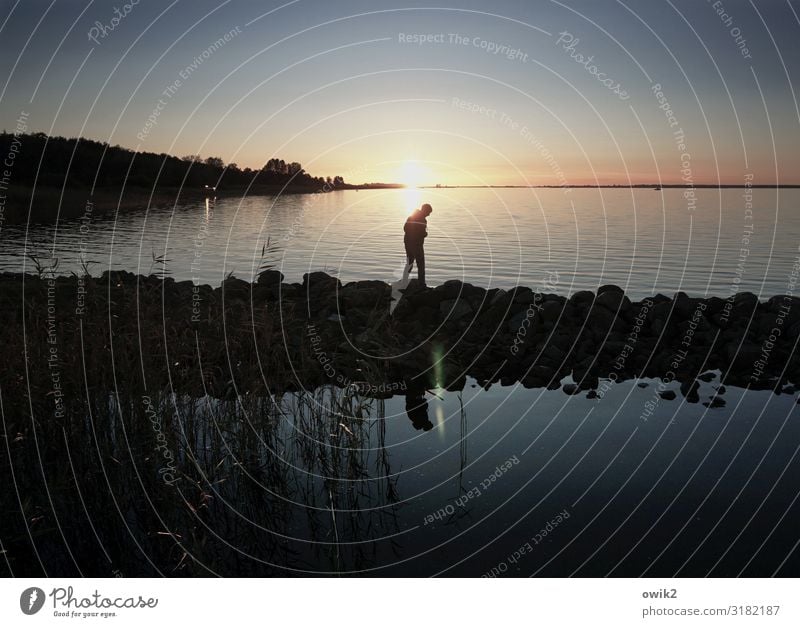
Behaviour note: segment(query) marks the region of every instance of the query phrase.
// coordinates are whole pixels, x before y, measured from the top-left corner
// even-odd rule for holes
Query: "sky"
[[[243,167],[260,168],[271,157],[300,162],[313,175],[341,175],[349,182],[397,182],[420,185],[707,184],[800,184],[800,113],[797,90],[800,73],[800,5],[797,1],[691,0],[527,0],[414,2],[375,0],[304,0],[268,2],[203,0],[0,0],[0,127],[14,131],[22,114],[29,131],[104,141],[137,150],[178,155],[216,156]]]

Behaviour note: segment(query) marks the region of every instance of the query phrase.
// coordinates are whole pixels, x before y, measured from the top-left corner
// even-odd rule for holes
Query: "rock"
[[[742,343],[738,338],[734,338],[725,345],[724,350],[727,360],[730,364],[731,369],[741,373],[752,371],[754,364],[761,359],[762,353],[762,349],[760,344],[746,342]]]
[[[442,293],[438,292],[434,289],[427,289],[417,285],[409,285],[405,290],[401,290],[402,294],[401,301],[406,301],[414,307],[420,307],[424,306],[438,309],[439,305],[442,301]]]
[[[603,307],[593,307],[590,311],[587,321],[586,328],[592,333],[596,340],[601,341],[605,339],[607,335],[613,332],[623,332],[627,331],[628,325],[619,317],[614,313]]]
[[[686,399],[687,402],[692,403],[697,403],[699,400],[699,384],[695,379],[694,381],[681,383],[680,389],[681,393]]]
[[[459,280],[449,280],[433,289],[434,291],[441,295],[442,299],[454,300],[460,297],[462,293],[464,284]]]
[[[484,288],[467,283],[463,285],[462,298],[466,300],[476,310],[485,305],[488,298],[488,293]]]
[[[579,386],[573,383],[568,383],[563,385],[562,389],[565,394],[572,395],[576,395],[580,393],[580,389]]]
[[[505,310],[510,310],[513,304],[513,291],[506,291],[505,293],[496,295],[494,301],[490,307]]]
[[[716,396],[712,396],[710,401],[702,403],[704,406],[710,408],[718,408],[723,407],[727,404],[725,400]]]
[[[598,295],[594,302],[596,306],[602,306],[614,313],[621,313],[626,311],[631,308],[631,303],[627,296],[622,291],[608,290]],[[617,287],[615,286],[603,286],[606,287]]]
[[[563,363],[567,353],[554,343],[550,341],[544,348],[542,352],[542,356],[557,364]]]
[[[285,278],[282,272],[275,270],[265,270],[258,275],[257,284],[260,285],[270,287],[279,287]]]
[[[740,308],[746,312],[751,312],[756,309],[759,303],[758,297],[754,294],[750,292],[740,292],[734,295],[734,308]]]
[[[263,382],[246,381],[247,373],[262,372],[254,356],[271,348],[276,364],[269,383],[284,391],[295,385],[319,386],[330,378],[318,360],[309,359],[309,324],[320,339],[314,349],[336,364],[336,371],[356,381],[368,375],[396,382],[416,377],[428,385],[434,376],[431,366],[442,354],[454,363],[445,367],[445,384],[463,388],[462,375],[472,377],[483,386],[521,382],[527,387],[560,388],[562,379],[573,381],[564,391],[598,398],[598,379],[614,371],[619,379],[644,389],[647,380],[674,372],[688,402],[699,402],[699,386],[720,379],[707,406],[720,407],[726,384],[796,395],[800,386],[800,351],[793,350],[800,333],[800,299],[776,296],[761,304],[752,293],[741,293],[730,299],[697,299],[679,291],[674,300],[660,294],[632,304],[619,286],[605,285],[593,292],[577,292],[568,299],[555,294],[541,294],[521,285],[505,292],[451,280],[436,288],[424,288],[412,279],[389,316],[391,286],[382,281],[357,281],[342,286],[338,279],[323,272],[306,273],[302,283],[285,284],[282,272],[266,269],[252,284],[231,276],[215,288],[159,276],[145,277],[117,271],[106,272],[101,280],[86,277],[82,321],[84,329],[101,329],[111,309],[115,336],[126,337],[124,323],[131,308],[139,306],[141,325],[170,328],[170,353],[190,354],[198,337],[205,346],[209,372],[226,371],[227,365],[215,359],[228,344],[236,355],[236,375],[258,392]],[[35,277],[0,273],[0,303],[12,338],[24,319],[38,329],[35,317],[48,296],[48,280]],[[58,321],[59,340],[81,328],[66,316],[76,306],[77,278],[63,276],[56,278],[56,303],[65,318]],[[229,395],[229,377],[218,373],[208,377],[209,389]],[[292,364],[304,364],[307,370],[297,382],[281,380]],[[634,340],[628,339],[644,303],[653,303]],[[662,399],[677,398],[677,384],[673,390],[654,389]],[[176,378],[178,388],[191,394],[197,391]],[[782,332],[769,341],[780,314]],[[718,326],[712,323],[728,313],[731,304],[730,320]],[[158,352],[159,346],[149,343],[141,353]],[[413,350],[413,359],[398,359]],[[689,345],[682,342],[691,330]]]
[[[507,327],[508,331],[514,334],[518,333],[527,335],[530,331],[530,326],[523,327],[522,322],[527,318],[527,314],[525,311],[521,311],[516,314],[507,320]]]
[[[725,308],[726,300],[721,298],[712,296],[706,299],[706,306],[705,315],[710,318],[716,315],[721,313]]]
[[[694,299],[689,297],[685,292],[679,291],[674,296],[672,304],[672,312],[678,320],[691,320],[697,311],[698,304],[701,299]]]
[[[564,312],[564,301],[556,300],[547,300],[541,304],[541,309],[537,310],[538,315],[543,321],[550,322],[557,322]]]
[[[472,315],[473,310],[470,304],[463,298],[460,298],[456,300],[445,300],[440,303],[439,308],[441,315],[447,319],[456,320]]]
[[[568,302],[576,307],[585,308],[589,306],[594,302],[595,296],[592,292],[584,290],[575,293],[569,298]]]
[[[526,287],[518,287],[515,291],[513,298],[513,302],[525,305],[529,305],[535,301],[536,297],[534,293],[530,288]]]
[[[384,283],[379,281],[360,281],[348,283],[342,287],[339,293],[339,297],[344,309],[348,312],[353,309],[373,310],[378,309],[385,310],[388,306],[391,294],[391,288]]]
[[[226,296],[227,297],[234,295],[241,296],[248,294],[251,289],[251,284],[248,282],[233,276],[231,276],[222,281],[222,289]]]
[[[502,289],[497,289],[494,293],[489,296],[489,303],[491,307],[502,301],[507,297],[507,292]]]
[[[597,292],[598,296],[609,293],[624,295],[624,290],[620,287],[616,285],[611,284],[607,284],[597,288]]]
[[[318,271],[314,272],[303,274],[303,289],[310,294],[317,293],[321,291],[328,291],[333,292],[341,287],[341,282],[336,278],[331,276],[323,272]]]

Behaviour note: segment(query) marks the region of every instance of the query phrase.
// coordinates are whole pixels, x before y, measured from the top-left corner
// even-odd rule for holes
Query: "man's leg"
[[[425,264],[424,249],[420,247],[415,256],[417,264],[418,275],[418,279],[421,285],[424,286],[426,285],[425,274]]]
[[[407,258],[407,262],[405,266],[402,280],[406,283],[409,279],[409,275],[413,265],[414,258],[410,251],[406,249]]]

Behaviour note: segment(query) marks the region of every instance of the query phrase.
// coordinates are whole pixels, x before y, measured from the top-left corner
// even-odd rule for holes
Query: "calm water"
[[[540,286],[548,272],[558,272],[558,292],[566,293],[612,283],[625,287],[633,297],[684,290],[691,295],[727,295],[739,287],[766,296],[785,292],[800,240],[800,190],[754,189],[749,200],[744,189],[698,190],[695,209],[690,210],[681,190],[574,189],[567,193],[560,189],[429,189],[352,191],[279,197],[221,198],[214,203],[163,208],[90,223],[82,234],[79,222],[30,229],[5,227],[0,238],[0,268],[7,270],[32,269],[24,254],[58,258],[60,272],[79,271],[82,245],[93,275],[109,268],[148,273],[162,267],[153,257],[164,258],[167,270],[176,278],[216,284],[228,273],[250,280],[264,260],[281,269],[290,281],[300,281],[304,272],[323,269],[346,281],[364,279],[391,280],[399,275],[403,263],[402,224],[410,209],[429,201],[433,206],[426,249],[430,284],[456,278],[489,287]],[[269,239],[273,249],[262,258],[263,247]]]
[[[794,396],[728,389],[726,407],[712,410],[682,401],[657,401],[652,415],[642,415],[656,393],[653,381],[644,388],[630,382],[618,385],[600,401],[566,395],[559,390],[524,390],[517,387],[467,388],[462,395],[448,394],[428,400],[432,431],[414,431],[405,414],[401,397],[386,401],[387,444],[400,502],[392,509],[396,528],[386,524],[376,533],[375,558],[357,564],[342,557],[347,566],[385,574],[450,574],[477,576],[495,571],[500,576],[674,576],[797,575],[800,565],[797,524],[800,514],[796,474],[800,467],[800,422]],[[701,384],[701,401],[715,393],[719,381]],[[527,542],[533,547],[514,563],[509,558]],[[570,516],[554,523],[564,510]],[[503,462],[519,459],[504,470]],[[352,545],[342,555],[352,557]],[[550,523],[550,531],[536,537]]]
[[[380,417],[360,423],[349,415],[341,418],[355,430],[358,423],[373,438],[384,429],[380,446],[369,440],[351,453],[365,456],[364,476],[356,482],[311,467],[319,457],[294,450],[318,436],[325,451],[335,450],[339,433],[318,434],[287,410],[283,452],[236,451],[233,445],[207,448],[209,456],[227,449],[236,452],[231,481],[207,487],[226,514],[253,535],[252,543],[234,535],[222,516],[208,520],[221,556],[208,570],[217,573],[354,573],[414,575],[563,575],[796,575],[800,572],[798,474],[800,470],[800,425],[796,395],[728,388],[722,409],[657,399],[654,382],[616,384],[601,400],[566,395],[560,390],[526,390],[520,386],[481,388],[470,382],[464,392],[427,394],[430,431],[416,430],[407,416],[403,395],[380,401]],[[75,223],[29,231],[5,228],[0,239],[0,265],[7,270],[33,269],[23,253],[59,257],[59,271],[79,270],[82,245],[96,275],[108,267],[146,273],[162,268],[153,258],[161,256],[173,277],[217,284],[229,271],[248,280],[265,260],[297,282],[309,270],[326,269],[343,279],[393,279],[403,264],[402,223],[409,210],[425,201],[434,204],[427,245],[431,283],[457,278],[486,286],[540,285],[547,272],[557,272],[562,294],[616,282],[638,297],[657,292],[729,295],[732,285],[767,296],[785,292],[800,240],[799,190],[753,190],[753,220],[749,219],[742,190],[699,191],[696,210],[689,212],[680,190],[577,190],[446,190],[345,192],[316,196],[217,200],[214,204],[163,209],[90,224],[87,234]],[[270,496],[257,481],[269,456],[292,478],[287,485],[310,487],[274,497],[289,509],[284,518],[273,519]],[[134,561],[120,568],[125,574],[153,573]],[[702,383],[701,402],[715,394],[719,381]],[[267,239],[278,248],[262,255]],[[292,559],[274,550],[276,540]],[[172,563],[158,567],[172,573]]]

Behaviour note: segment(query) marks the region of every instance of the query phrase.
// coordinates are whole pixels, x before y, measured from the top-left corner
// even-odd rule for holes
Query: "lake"
[[[557,272],[556,292],[568,294],[610,283],[623,287],[631,298],[683,290],[691,296],[727,296],[736,291],[751,291],[765,298],[786,292],[788,275],[797,257],[800,238],[800,189],[699,189],[694,199],[686,199],[682,189],[450,189],[337,191],[328,194],[216,199],[205,204],[154,209],[90,223],[71,222],[54,227],[4,227],[0,241],[0,270],[33,270],[25,254],[59,258],[59,272],[81,271],[81,249],[93,275],[108,268],[147,274],[164,269],[177,280],[188,279],[217,286],[228,273],[250,281],[264,262],[283,271],[289,281],[301,281],[303,273],[323,269],[344,281],[375,279],[389,282],[400,276],[404,259],[401,225],[411,210],[428,201],[434,208],[426,244],[428,282],[434,285],[454,278],[486,287],[540,286]]]
[[[800,410],[794,385],[781,385],[774,391],[722,387],[719,372],[708,373],[700,383],[698,403],[684,397],[676,380],[665,387],[676,399],[664,399],[658,379],[612,383],[601,397],[512,384],[481,387],[470,377],[462,391],[430,390],[425,405],[412,407],[404,394],[378,399],[329,386],[259,399],[240,389],[237,399],[193,398],[159,389],[145,398],[124,393],[127,372],[118,371],[114,390],[92,389],[92,401],[74,398],[64,430],[41,394],[33,404],[3,395],[8,420],[37,425],[38,439],[15,439],[12,461],[20,485],[40,485],[46,475],[50,489],[38,512],[57,512],[29,540],[21,524],[4,531],[4,546],[17,573],[120,575],[282,575],[323,574],[509,576],[798,576],[800,572],[800,458]],[[293,282],[311,270],[325,270],[343,280],[395,280],[403,266],[402,222],[421,201],[433,204],[426,250],[430,285],[454,278],[487,287],[542,286],[566,294],[614,282],[634,298],[683,290],[694,297],[749,290],[765,298],[786,292],[800,240],[799,190],[698,190],[693,210],[681,190],[573,189],[434,189],[352,191],[278,198],[218,199],[205,204],[122,215],[119,220],[23,229],[4,227],[0,244],[0,270],[34,270],[26,254],[59,258],[58,272],[80,271],[82,252],[94,275],[110,268],[146,274],[164,271],[176,278],[217,285],[229,273],[250,280],[263,266],[278,268]],[[166,468],[155,452],[158,441],[167,442],[175,468]],[[14,510],[17,498],[6,489],[5,506]],[[125,338],[114,337],[115,351],[123,352]]]

